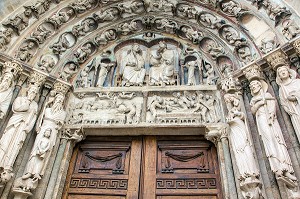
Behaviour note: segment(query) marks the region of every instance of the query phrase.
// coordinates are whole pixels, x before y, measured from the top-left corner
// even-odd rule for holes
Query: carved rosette
[[[284,65],[288,65],[288,58],[284,53],[280,51],[277,51],[271,54],[266,58],[269,65],[276,71],[277,68]]]

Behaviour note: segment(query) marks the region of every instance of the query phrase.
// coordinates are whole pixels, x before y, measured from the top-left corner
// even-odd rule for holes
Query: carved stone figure
[[[214,85],[215,83],[215,78],[216,80],[214,69],[211,64],[207,64],[209,63],[205,64],[205,68],[206,70],[207,71],[203,72],[203,77],[207,78],[206,79],[206,84],[209,85]]]
[[[75,65],[77,64],[72,63],[65,65],[65,66],[62,72],[61,72],[59,77],[65,81],[68,81],[73,75],[77,73],[78,67]]]
[[[56,13],[46,20],[48,21],[54,25],[55,25],[56,28],[60,28],[63,24],[69,21],[71,17],[75,14],[73,9],[70,9],[66,11],[60,11]]]
[[[189,40],[196,44],[198,44],[202,37],[203,37],[203,33],[199,31],[195,30],[190,27],[187,27],[185,26],[181,28],[181,30]]]
[[[220,20],[215,16],[209,13],[203,13],[202,15],[201,13],[199,19],[201,23],[202,24],[206,27],[213,29],[215,29],[221,27],[221,25],[225,23],[225,21],[224,20]]]
[[[300,141],[300,90],[299,88],[300,80],[296,78],[297,73],[293,70],[292,70],[287,66],[282,66],[278,68],[277,69],[277,74],[276,81],[279,86],[280,86],[279,91],[279,95],[281,104],[285,110],[291,117],[292,122],[298,138]]]
[[[155,21],[155,22],[157,26],[156,28],[159,30],[165,30],[167,33],[174,34],[176,30],[178,27],[177,23],[174,21],[170,20],[166,18],[161,18],[163,19],[159,19]]]
[[[259,180],[259,171],[254,158],[253,153],[252,146],[251,142],[249,138],[249,131],[246,125],[245,118],[245,114],[241,110],[240,100],[238,93],[231,94],[227,92],[224,97],[228,111],[227,122],[230,126],[230,130],[229,137],[238,170],[240,174],[239,177],[241,187],[244,198],[249,198],[249,196],[253,196],[251,198],[257,199],[261,199],[261,190],[260,188],[261,184]]]
[[[172,11],[176,6],[178,2],[178,0],[143,0],[144,3],[146,8],[147,12],[152,12],[161,11],[168,12],[172,12]]]
[[[33,55],[33,51],[35,47],[36,47],[34,42],[30,41],[25,43],[19,48],[19,49],[16,56],[19,60],[26,62],[27,62],[31,59]]]
[[[126,22],[122,24],[121,23],[118,27],[118,32],[119,32],[123,35],[127,35],[131,32],[137,31],[138,30],[137,23],[136,21],[131,21],[130,23]]]
[[[241,44],[245,44],[246,43],[245,39],[239,37],[239,36],[235,29],[234,29],[230,27],[226,27],[224,28],[223,29],[223,33],[224,37],[227,41],[230,44],[237,47],[241,45]]]
[[[101,62],[97,64],[96,65],[96,66],[99,70],[98,81],[96,85],[98,87],[103,87],[108,73],[110,70],[115,64],[113,63],[105,63]]]
[[[94,4],[95,6],[97,2],[96,0],[77,0],[77,1],[70,4],[71,7],[75,10],[76,10],[77,13],[83,13],[92,8],[93,8]]]
[[[145,62],[142,51],[139,45],[137,44],[133,44],[125,57],[123,69],[120,74],[122,74],[122,85],[125,86],[142,86],[146,72],[145,66]]]
[[[22,71],[22,69],[17,63],[7,62],[6,62],[4,66],[4,70],[3,74],[0,79],[0,119],[4,119],[3,118],[6,114],[12,98],[14,86],[14,80],[20,71]]]
[[[283,26],[284,27],[282,31],[282,32],[287,39],[290,40],[300,34],[300,30],[299,26],[294,23],[294,22],[290,20],[291,21],[286,22]]]
[[[253,61],[253,57],[251,51],[251,49],[247,46],[243,46],[238,48],[237,49],[237,53],[240,58],[244,63],[248,63]]]
[[[12,37],[13,31],[13,29],[12,28],[8,28],[2,31],[0,31],[0,51],[2,52],[6,50],[7,50],[7,46],[10,42]]]
[[[263,4],[266,8],[267,13],[270,18],[271,19],[275,21],[275,25],[277,25],[281,19],[282,19],[286,16],[292,15],[291,14],[291,12],[285,7],[283,7],[279,5],[277,5],[269,0],[266,0],[262,2],[262,6]]]
[[[103,45],[107,45],[109,41],[115,40],[117,37],[115,30],[111,29],[106,31],[105,31],[99,35],[98,34],[95,38],[95,42],[98,46]]]
[[[55,61],[53,57],[46,57],[42,58],[40,62],[37,63],[37,66],[38,64],[40,70],[44,71],[51,72],[55,64]]]
[[[217,43],[216,42],[212,42],[208,44],[205,47],[206,49],[213,59],[215,59],[219,56],[225,53],[225,52],[224,48]]]
[[[120,13],[118,9],[116,8],[111,8],[104,10],[105,11],[98,13],[100,14],[93,14],[93,16],[99,24],[100,23],[107,21],[112,21],[116,19],[120,16]]]
[[[24,8],[25,8],[24,12],[15,16],[14,18],[9,19],[5,22],[2,24],[5,26],[7,26],[11,28],[19,35],[21,31],[25,29],[29,24],[29,20],[32,16],[32,12],[33,13],[30,7],[25,6]]]
[[[42,25],[41,25],[37,27],[37,30],[31,33],[31,37],[37,40],[38,43],[40,44],[44,43],[46,39],[50,36],[52,32],[46,28]]]
[[[275,99],[271,94],[267,92],[267,84],[262,81],[254,80],[250,82],[250,89],[253,96],[250,103],[252,113],[255,114],[256,120],[257,125],[259,133],[264,144],[264,146],[268,160],[269,160],[272,171],[276,174],[276,177],[285,177],[294,182],[298,181],[293,174],[294,172],[289,154],[288,153],[286,144],[282,134],[282,132],[276,117],[276,112]]]
[[[199,15],[199,11],[196,10],[195,7],[193,7],[188,5],[184,5],[178,8],[177,9],[177,10],[183,18],[184,17],[190,19],[197,19],[195,18]]]
[[[152,66],[149,71],[150,83],[150,85],[157,85],[162,84],[160,85],[170,84],[174,84],[175,82],[174,77],[173,79],[174,71],[174,53],[173,51],[168,49],[166,43],[161,41],[160,43],[159,41],[159,48],[156,52],[155,56],[151,55],[150,58],[150,63]]]
[[[83,47],[77,49],[77,53],[76,51],[74,54],[77,59],[79,63],[84,63],[90,55],[92,52],[92,44],[88,43],[86,43],[86,44],[82,46]]]
[[[89,18],[85,20],[80,24],[76,25],[72,28],[72,34],[76,36],[76,37],[80,37],[84,36],[89,32],[95,29],[96,27],[96,22],[92,19]]]
[[[121,12],[124,13],[132,14],[133,13],[139,13],[139,11],[144,11],[140,9],[143,8],[143,3],[138,1],[130,1],[132,2],[127,2],[118,4],[118,7]]]
[[[70,43],[65,35],[62,35],[57,42],[56,42],[52,45],[50,47],[52,50],[54,54],[59,55],[60,55],[68,49],[70,45]]]
[[[187,61],[189,62],[185,63],[184,68],[185,66],[188,70],[188,80],[187,85],[196,85],[195,69],[196,67],[201,68],[202,66],[201,61],[200,63],[197,59],[197,61]]]
[[[260,48],[263,53],[266,54],[269,52],[270,52],[276,48],[277,48],[279,44],[277,43],[276,38],[276,37],[272,38],[265,38],[261,40],[261,43]]]
[[[22,147],[27,135],[32,129],[35,123],[37,115],[38,104],[34,100],[40,88],[34,84],[29,86],[26,97],[17,97],[13,104],[12,109],[14,113],[9,120],[2,137],[0,140],[0,168],[2,168],[4,172],[12,173],[13,169],[13,166],[19,152]]]
[[[237,3],[233,1],[229,1],[227,2],[222,4],[222,11],[229,14],[230,15],[235,15],[233,16],[238,17],[242,9],[240,5]]]
[[[58,131],[62,126],[64,122],[65,116],[66,118],[66,113],[63,108],[64,94],[58,92],[53,99],[49,98],[49,100],[45,107],[46,107],[40,117],[37,126],[37,136],[34,143],[23,177],[22,175],[22,179],[25,180],[29,178],[36,179],[41,179],[47,167],[50,156],[53,148],[57,141]]]

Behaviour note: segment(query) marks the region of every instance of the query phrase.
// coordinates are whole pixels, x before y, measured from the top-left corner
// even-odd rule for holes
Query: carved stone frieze
[[[214,93],[197,91],[195,92],[183,91],[185,92],[180,92],[166,93],[159,95],[155,93],[151,94],[148,99],[146,121],[150,123],[167,124],[197,124],[216,123],[221,120],[220,115],[220,111],[218,107],[219,102],[216,97]]]
[[[127,124],[137,124],[141,122],[141,115],[143,100],[142,96],[140,94],[133,92],[122,92],[118,93],[110,92],[101,92],[96,94],[93,96],[85,96],[81,99],[74,97],[71,104],[69,106],[69,113],[68,124],[74,124],[107,125],[111,125],[118,124],[122,125]]]

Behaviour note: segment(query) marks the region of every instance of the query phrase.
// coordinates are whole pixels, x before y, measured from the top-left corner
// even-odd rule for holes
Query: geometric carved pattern
[[[128,185],[128,180],[124,179],[93,179],[77,178],[72,178],[70,184],[70,188],[81,188],[100,189],[113,189],[126,190]]]
[[[216,183],[216,179],[212,178],[206,178],[208,179],[203,178],[199,178],[197,179],[157,179],[156,184],[156,188],[159,189],[215,189],[217,188]]]

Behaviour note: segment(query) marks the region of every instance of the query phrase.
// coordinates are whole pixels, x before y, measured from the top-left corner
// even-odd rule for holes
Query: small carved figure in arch
[[[219,56],[225,53],[225,52],[224,48],[217,43],[213,41],[213,42],[208,43],[205,48],[206,48],[206,49],[210,55],[211,55],[212,59],[216,59]]]
[[[189,60],[182,66],[185,67],[188,69],[187,81],[187,85],[191,86],[192,85],[196,85],[196,80],[195,71],[197,67],[200,70],[198,71],[202,71],[202,60],[196,58],[196,60]]]
[[[215,75],[214,69],[211,64],[207,63],[206,62],[204,66],[205,70],[203,73],[203,77],[206,78],[206,84],[209,85],[215,85],[215,81],[217,78]]]
[[[47,56],[47,57],[42,58],[40,62],[37,63],[37,66],[38,64],[40,70],[48,72],[51,72],[55,64],[55,61],[53,57],[51,57]]]
[[[199,19],[200,23],[204,25],[204,26],[212,29],[216,29],[220,28],[224,23],[225,25],[225,21],[223,20],[218,19],[217,17],[209,13],[202,13],[201,15],[200,13]]]
[[[128,35],[130,32],[134,32],[138,30],[138,25],[136,21],[130,21],[132,22],[127,23],[129,22],[125,22],[119,25],[117,30],[123,35]]]
[[[228,2],[223,3],[221,7],[222,7],[222,11],[225,13],[230,14],[228,15],[232,15],[236,17],[240,16],[242,9],[241,5],[236,2],[232,1],[228,1]]]
[[[240,48],[236,48],[238,49],[236,50],[238,55],[240,58],[244,63],[248,63],[253,61],[253,57],[250,47],[246,46],[241,46]]]
[[[198,12],[194,6],[184,5],[182,6],[180,6],[177,10],[181,16],[182,16],[189,19],[196,19],[196,16],[200,15],[199,14],[199,10]]]
[[[13,19],[9,19],[5,22],[2,24],[5,26],[10,27],[19,35],[21,31],[25,29],[29,24],[29,20],[32,16],[32,12],[33,13],[30,7],[24,7],[25,9],[23,13],[16,15]]]
[[[67,63],[64,67],[62,72],[61,72],[59,77],[65,81],[68,81],[73,75],[77,73],[78,69],[78,67],[75,63],[71,62],[72,63]]]
[[[92,49],[93,47],[91,43],[87,43],[85,44],[80,48],[77,49],[77,52],[74,53],[74,55],[77,59],[79,63],[84,63],[92,53],[93,49]]]
[[[183,26],[181,29],[181,31],[185,34],[186,38],[187,38],[191,41],[196,44],[198,44],[201,39],[202,39],[203,35],[203,33],[199,31],[195,30],[194,31],[191,27]]]
[[[34,42],[29,40],[30,41],[25,42],[19,49],[16,55],[17,58],[22,61],[27,62],[31,59],[37,46],[36,45]]]
[[[126,13],[130,14],[135,13],[139,13],[143,11],[143,3],[138,1],[130,1],[132,2],[127,2],[118,4],[118,8],[121,12],[122,13]]]
[[[300,34],[300,30],[299,26],[298,26],[291,20],[287,20],[283,22],[283,28],[282,32],[283,34],[286,38],[286,39],[290,40]]]
[[[98,23],[101,23],[107,21],[112,21],[118,18],[119,18],[120,14],[120,11],[116,8],[112,7],[114,8],[111,8],[107,9],[102,12],[101,12],[98,14],[93,14],[93,16]]]
[[[67,9],[69,10],[60,11],[56,13],[46,20],[49,22],[55,25],[56,28],[60,28],[63,24],[69,21],[74,15],[75,14],[73,9]]]
[[[10,42],[12,37],[13,31],[13,29],[11,28],[7,28],[7,29],[2,30],[4,31],[0,31],[0,51],[2,52],[6,50],[7,50],[7,46]]]
[[[40,44],[44,43],[47,38],[51,35],[52,31],[47,29],[43,24],[42,24],[38,26],[36,31],[32,32],[31,37],[37,40],[39,44]]]
[[[97,26],[95,21],[92,19],[89,18],[85,20],[80,24],[76,25],[72,28],[72,34],[73,34],[77,37],[81,37],[86,35],[89,32],[95,29],[96,29]]]
[[[103,45],[107,45],[109,41],[115,40],[117,38],[116,31],[114,29],[110,29],[110,30],[105,31],[99,35],[96,36],[94,40],[95,40],[95,43],[99,46]]]
[[[70,5],[76,12],[80,14],[86,12],[86,11],[91,9],[96,5],[97,1],[98,0],[77,0],[77,1],[70,4]]]
[[[115,65],[115,63],[109,63],[101,62],[100,60],[100,63],[96,65],[96,69],[97,67],[99,71],[98,80],[96,86],[99,87],[103,87],[106,79],[109,72]]]
[[[178,28],[178,26],[176,22],[168,19],[166,18],[161,18],[163,19],[158,19],[155,21],[156,25],[156,28],[159,30],[165,30],[167,33],[174,34]]]

